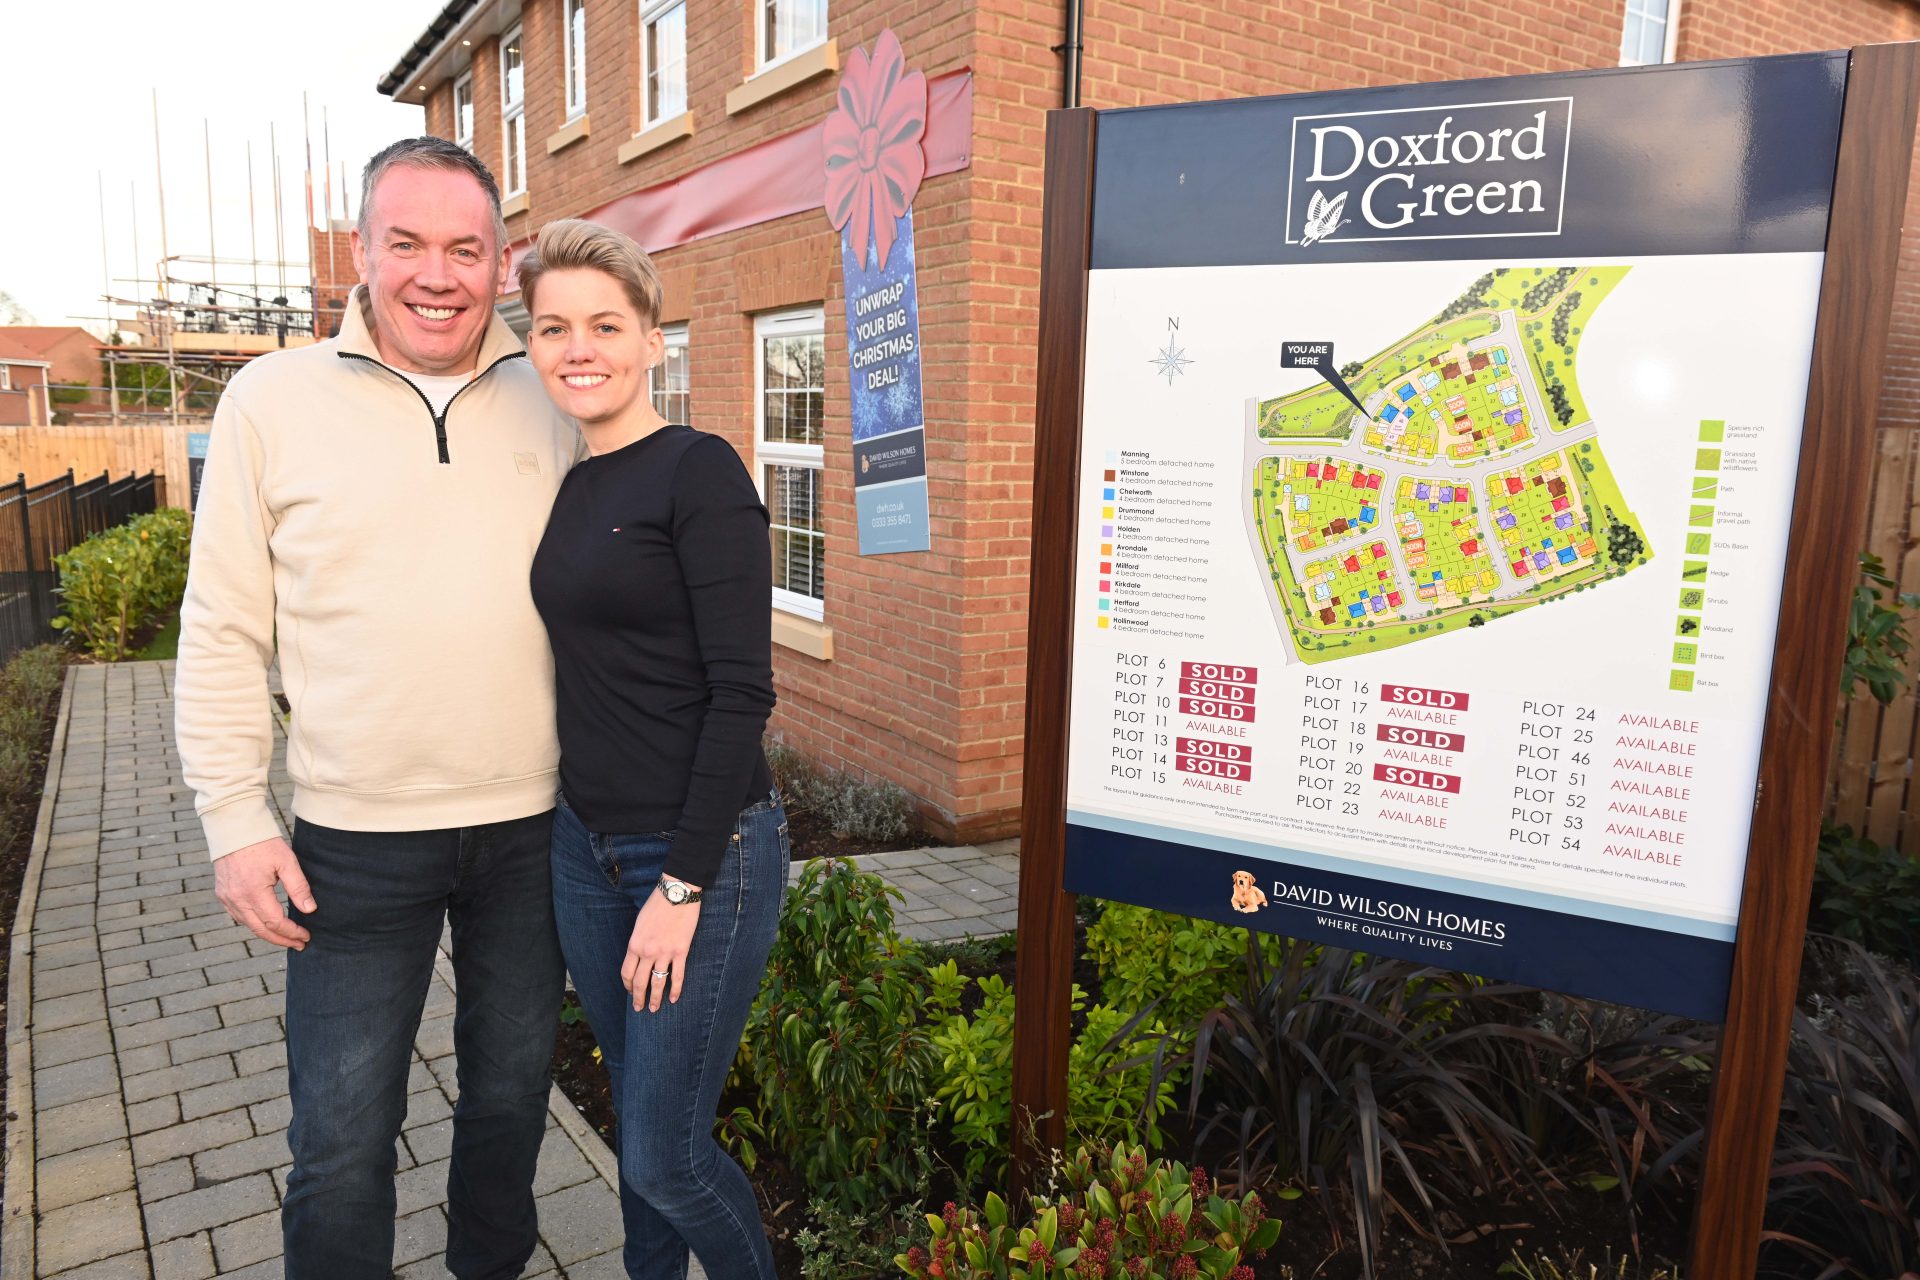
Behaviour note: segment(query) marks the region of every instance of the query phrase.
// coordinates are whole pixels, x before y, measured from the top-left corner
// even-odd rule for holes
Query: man
[[[451,919],[458,1087],[448,1186],[448,1267],[461,1280],[517,1276],[537,1243],[531,1183],[544,1127],[550,1053],[564,979],[549,896],[549,822],[557,787],[551,658],[528,588],[529,565],[559,483],[578,451],[576,427],[549,404],[516,336],[492,310],[508,264],[498,191],[490,171],[464,149],[435,137],[396,142],[367,163],[352,255],[360,278],[335,339],[262,357],[235,376],[218,407],[198,508],[175,686],[178,746],[215,861],[217,894],[235,920],[288,951],[286,1010],[293,1166],[281,1212],[289,1280],[388,1278],[393,1250],[395,1144],[405,1113],[409,1060],[444,923]],[[267,791],[273,732],[265,672],[276,651],[291,711],[286,764],[295,784],[292,845],[282,838]]]

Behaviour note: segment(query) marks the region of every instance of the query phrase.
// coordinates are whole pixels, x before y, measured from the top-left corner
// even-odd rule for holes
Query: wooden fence
[[[166,423],[114,426],[49,426],[0,428],[0,481],[24,474],[29,484],[40,484],[69,471],[81,478],[107,471],[116,476],[153,472],[161,479],[162,505],[187,506],[187,435],[209,430],[207,423],[184,423],[178,428]]]
[[[1920,684],[1920,649],[1917,645],[1904,662],[1907,683],[1884,709],[1862,687],[1842,710],[1835,758],[1830,775],[1830,817],[1881,843],[1920,857],[1920,796],[1914,789],[1913,758],[1920,743],[1920,701],[1916,701],[1916,686]],[[1912,427],[1881,427],[1870,504],[1866,550],[1878,556],[1902,592],[1920,592],[1920,438]],[[1911,626],[1920,639],[1920,621]]]

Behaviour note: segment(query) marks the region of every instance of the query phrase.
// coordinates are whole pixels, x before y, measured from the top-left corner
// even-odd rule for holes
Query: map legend
[[[1694,531],[1696,526],[1712,526],[1720,494],[1721,445],[1725,438],[1725,422],[1718,419],[1700,422],[1692,483],[1689,527],[1678,602],[1679,610],[1671,658],[1673,664],[1668,676],[1668,688],[1675,692],[1689,693],[1694,691],[1704,611],[1706,607],[1709,566],[1707,557],[1712,545],[1712,533]]]

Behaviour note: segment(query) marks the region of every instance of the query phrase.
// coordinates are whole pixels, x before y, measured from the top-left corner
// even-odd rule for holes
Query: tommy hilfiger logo
[[[1552,98],[1308,116],[1294,118],[1285,243],[1301,245],[1362,241],[1559,235],[1571,134],[1572,98]]]

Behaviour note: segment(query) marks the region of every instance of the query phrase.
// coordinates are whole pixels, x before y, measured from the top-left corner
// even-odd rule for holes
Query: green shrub
[[[1887,574],[1882,560],[1868,551],[1859,555],[1860,580],[1855,586],[1850,608],[1847,646],[1843,666],[1841,692],[1843,699],[1851,696],[1859,684],[1864,683],[1875,700],[1886,706],[1906,682],[1901,663],[1911,644],[1905,621],[1905,613],[1920,606],[1920,595],[1899,592],[1898,583]]]
[[[914,805],[909,793],[887,780],[867,780],[819,766],[796,749],[780,741],[767,742],[767,759],[790,812],[811,812],[827,822],[836,837],[874,843],[903,839],[914,829]]]
[[[926,1153],[900,1141],[936,1081],[936,1059],[929,1032],[931,1018],[957,1005],[960,981],[951,963],[930,972],[912,941],[899,935],[892,920],[894,891],[879,877],[832,859],[810,861],[785,902],[762,988],[750,1016],[743,1041],[744,1071],[757,1092],[759,1119],[770,1144],[782,1153],[804,1180],[845,1210],[872,1211],[890,1207],[925,1175]]]
[[[1153,1052],[1167,1028],[1104,1004],[1085,1009],[1085,992],[1073,986],[1072,1012],[1086,1012],[1086,1022],[1070,1049],[1068,1069],[1068,1136],[1074,1142],[1099,1142],[1127,1138],[1157,1146],[1161,1139],[1157,1121],[1173,1104],[1174,1082],[1169,1071],[1155,1086]],[[984,1000],[971,1017],[955,1013],[932,1035],[941,1070],[936,1095],[946,1107],[949,1126],[956,1143],[965,1150],[965,1175],[972,1181],[989,1172],[999,1174],[1010,1146],[1014,993],[1000,977],[991,975],[975,980]]]
[[[1816,864],[1809,928],[1854,942],[1871,951],[1897,958],[1911,966],[1920,966],[1920,861],[1896,849],[1884,848],[1844,826],[1822,828]]]
[[[176,508],[166,508],[133,519],[86,540],[54,560],[60,574],[61,615],[52,620],[55,628],[69,631],[80,648],[95,659],[118,662],[128,656],[130,640],[180,605],[186,584],[191,527],[189,514]]]
[[[1024,1224],[1016,1223],[1002,1198],[990,1192],[979,1209],[948,1204],[940,1215],[926,1215],[933,1236],[927,1248],[913,1247],[894,1260],[913,1280],[1038,1280],[1062,1275],[1098,1280],[1150,1277],[1177,1280],[1252,1280],[1253,1272],[1243,1259],[1260,1257],[1278,1240],[1281,1222],[1267,1216],[1258,1195],[1226,1199],[1204,1171],[1161,1160],[1149,1162],[1143,1150],[1122,1148],[1090,1154],[1082,1148],[1062,1169],[1068,1195],[1033,1198],[1033,1211]]]
[[[0,669],[0,806],[27,802],[41,762],[42,739],[64,680],[69,655],[58,646],[44,645],[20,651]],[[11,832],[0,832],[0,837],[10,837]]]
[[[1133,1013],[1154,1003],[1153,1014],[1170,1028],[1187,1028],[1240,986],[1250,935],[1247,929],[1116,902],[1107,902],[1086,932],[1086,955],[1098,966],[1105,1003]],[[1270,960],[1276,953],[1273,935],[1264,935],[1263,945]]]

